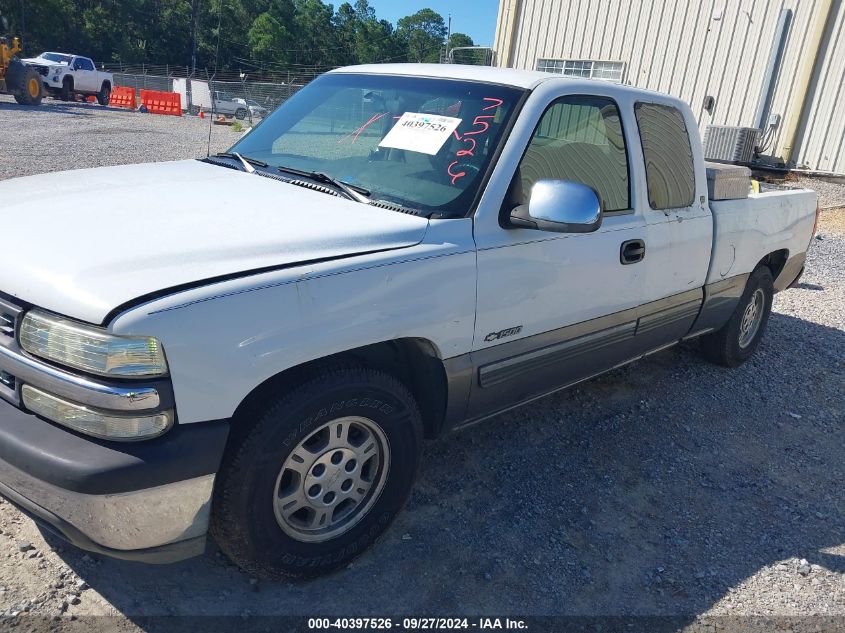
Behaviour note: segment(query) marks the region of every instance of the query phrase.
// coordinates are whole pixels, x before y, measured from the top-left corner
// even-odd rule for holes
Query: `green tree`
[[[335,55],[341,48],[335,35],[335,30],[333,25],[334,11],[333,6],[324,4],[321,0],[296,0],[295,4],[294,21],[296,44],[295,59],[297,63],[323,67],[335,66]]]
[[[393,61],[401,61],[405,55],[404,45],[398,39],[391,23],[385,20],[372,20],[365,23],[358,35],[356,47],[356,59],[358,63],[375,63]]]
[[[448,43],[448,48],[451,49],[459,47],[464,47],[473,46],[474,43],[471,37],[465,34],[461,33],[453,33],[449,36]]]
[[[254,21],[248,32],[248,37],[250,52],[253,58],[263,60],[272,59],[278,63],[285,64],[290,61],[289,47],[294,43],[290,32],[282,21],[270,12],[266,12],[259,15]]]
[[[243,71],[251,73],[309,66],[316,69],[356,63],[373,63],[387,61],[438,61],[446,30],[443,18],[429,8],[400,19],[397,27],[379,18],[368,0],[348,0],[336,9],[321,0],[198,0],[197,68],[214,68],[216,60],[221,71]],[[53,50],[84,54],[99,62],[143,63],[154,65],[188,66],[191,58],[192,0],[0,0],[0,12],[9,21],[8,34],[23,36],[26,55],[35,55],[46,50]],[[451,40],[453,46],[466,42],[456,33]],[[220,19],[218,60],[218,14]]]
[[[447,29],[442,16],[429,8],[425,8],[412,15],[400,19],[397,24],[397,36],[404,45],[407,53],[407,61],[418,62],[435,62],[439,61],[441,50],[447,33]]]
[[[344,64],[356,63],[357,59],[357,55],[356,51],[358,34],[363,26],[354,7],[350,3],[346,2],[339,6],[333,20],[335,35],[339,48],[334,58]]]

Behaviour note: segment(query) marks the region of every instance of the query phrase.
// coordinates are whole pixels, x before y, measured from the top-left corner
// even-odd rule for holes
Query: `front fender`
[[[179,422],[186,423],[228,418],[254,388],[286,369],[363,346],[401,338],[421,338],[432,342],[443,359],[470,351],[475,317],[475,259],[471,219],[434,221],[425,242],[418,246],[240,278],[179,293],[140,305],[118,316],[109,326],[115,333],[154,335],[162,341],[170,368]]]

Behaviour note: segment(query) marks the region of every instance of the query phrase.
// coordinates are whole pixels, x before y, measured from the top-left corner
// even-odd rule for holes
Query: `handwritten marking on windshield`
[[[338,140],[338,144],[342,143],[351,137],[351,144],[354,144],[357,139],[365,130],[369,126],[382,118],[388,114],[388,112],[384,112],[375,114],[366,122],[354,131]]]
[[[456,157],[470,156],[474,156],[474,152],[478,143],[472,138],[465,138],[460,142],[466,143],[468,142],[472,144],[471,148],[467,149],[463,149],[456,151]]]
[[[458,141],[464,143],[465,147],[455,152],[455,158],[461,158],[467,156],[475,156],[475,151],[477,147],[477,141],[471,137],[479,135],[486,134],[490,128],[490,123],[485,119],[491,119],[495,120],[497,112],[490,114],[480,114],[475,117],[472,124],[476,129],[465,132],[461,135],[456,129],[453,134]],[[466,176],[466,171],[455,171],[457,165],[458,170],[462,164],[459,160],[454,160],[447,168],[447,173],[451,178],[451,184],[454,186],[459,179]],[[490,104],[482,107],[482,112],[490,110],[497,110],[503,103],[502,99],[487,97],[483,97],[482,101]]]
[[[495,109],[499,107],[503,104],[503,100],[496,98],[484,97],[483,100],[485,102],[496,102],[483,108],[482,107],[482,111],[486,111],[491,109]]]
[[[452,169],[454,166],[459,164],[459,161],[454,161],[448,166],[447,171],[448,175],[452,177],[451,185],[455,185],[456,181],[466,175],[466,171],[462,171],[457,173],[453,173]]]

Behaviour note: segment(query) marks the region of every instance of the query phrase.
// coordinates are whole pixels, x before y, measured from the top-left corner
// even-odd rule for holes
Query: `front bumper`
[[[42,77],[42,82],[48,89],[59,90],[62,88],[63,75],[55,76],[51,74],[50,75]]]
[[[41,523],[81,548],[122,558],[166,562],[202,553],[209,519],[212,490],[228,435],[228,421],[176,425],[158,438],[133,442],[107,441],[84,435],[26,412],[21,400],[22,385],[29,385],[61,398],[115,414],[147,414],[174,409],[172,386],[167,378],[141,382],[99,379],[71,372],[25,354],[16,341],[23,309],[0,297],[0,493]]]
[[[109,442],[81,436],[20,410],[8,402],[0,400],[0,493],[44,526],[81,548],[119,558],[152,562],[171,562],[199,554],[204,550],[214,480],[228,435],[228,421],[219,421],[177,426],[163,436],[146,442],[126,443]]]

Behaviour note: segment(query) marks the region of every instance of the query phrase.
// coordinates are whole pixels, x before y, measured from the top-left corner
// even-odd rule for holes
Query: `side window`
[[[649,202],[652,209],[658,210],[688,207],[694,203],[695,193],[695,177],[692,153],[688,132],[682,113],[674,107],[649,103],[636,103],[635,112],[641,140],[646,171]]]
[[[535,130],[517,171],[509,193],[509,203],[515,206],[527,203],[531,189],[536,182],[543,179],[566,180],[588,185],[598,193],[606,211],[618,211],[630,208],[628,163],[624,138],[618,108],[612,100],[600,97],[582,96],[568,96],[555,101],[546,111]]]
[[[77,61],[78,68],[85,71],[91,71],[95,70],[95,68],[92,61],[88,59],[84,58],[78,58]]]

